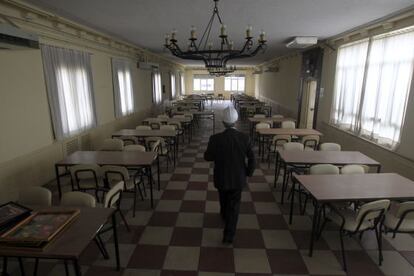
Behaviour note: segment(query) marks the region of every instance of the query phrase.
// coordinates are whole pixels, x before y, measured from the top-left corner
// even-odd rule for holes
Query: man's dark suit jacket
[[[214,161],[214,184],[217,189],[226,190],[242,189],[246,184],[246,176],[252,176],[255,168],[255,158],[249,137],[245,134],[240,132],[233,128],[227,128],[224,132],[213,135],[210,137],[207,149],[204,155],[204,159],[208,161]]]

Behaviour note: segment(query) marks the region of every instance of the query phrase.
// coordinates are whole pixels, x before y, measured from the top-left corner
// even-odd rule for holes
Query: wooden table
[[[117,151],[77,151],[55,164],[55,168],[58,190],[60,199],[62,195],[60,177],[68,174],[67,168],[74,165],[83,164],[111,165],[135,168],[138,167],[142,167],[148,170],[149,175],[151,208],[154,206],[153,199],[153,184],[152,167],[155,161],[157,164],[158,190],[160,190],[160,171],[158,155],[154,152]],[[65,174],[60,174],[60,169],[62,166],[65,170]]]
[[[379,173],[381,169],[381,165],[378,161],[374,160],[360,152],[356,151],[288,151],[280,150],[276,155],[276,160],[275,164],[277,164],[280,160],[283,165],[284,169],[283,183],[282,188],[281,202],[283,205],[284,199],[284,193],[287,186],[287,166],[294,166],[309,167],[313,165],[322,164],[332,164],[338,166],[342,166],[352,164],[365,165],[377,168],[377,173]],[[276,175],[277,173],[275,169],[275,175],[274,186],[276,186]]]
[[[2,275],[7,275],[7,268],[8,258],[17,257],[47,259],[59,259],[67,261],[72,261],[75,271],[75,275],[80,276],[81,272],[79,263],[79,259],[82,253],[107,221],[112,220],[113,236],[115,248],[116,266],[116,270],[120,271],[120,261],[118,239],[115,213],[115,209],[109,208],[85,208],[80,208],[80,213],[78,217],[59,234],[51,244],[41,251],[37,251],[25,249],[13,249],[4,247],[0,247],[0,254],[3,258],[3,271]],[[35,210],[57,210],[74,209],[69,207],[59,207],[40,208],[32,208]]]
[[[125,129],[121,129],[121,130],[114,132],[112,135],[113,138],[117,137],[126,136],[133,136],[139,138],[155,137],[159,137],[173,139],[174,141],[174,145],[175,145],[173,153],[173,158],[174,166],[176,165],[176,161],[178,153],[179,140],[175,131],[171,130],[147,130]]]
[[[261,155],[263,161],[265,139],[278,135],[288,135],[302,137],[300,136],[315,135],[320,136],[324,135],[320,132],[314,129],[304,129],[298,128],[294,129],[280,128],[271,128],[267,129],[260,129],[256,131],[259,135],[259,155]]]
[[[321,216],[321,211],[320,204],[331,202],[366,201],[371,201],[383,199],[398,200],[409,200],[414,199],[414,181],[394,173],[379,173],[377,174],[345,175],[299,175],[295,176],[296,181],[305,189],[308,191],[314,200],[314,210],[311,239],[310,244],[309,255],[312,256],[314,240],[316,236],[318,226],[319,216]]]

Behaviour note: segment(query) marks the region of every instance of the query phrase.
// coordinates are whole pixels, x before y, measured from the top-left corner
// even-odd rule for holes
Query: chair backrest
[[[302,143],[294,142],[289,142],[284,144],[283,145],[283,150],[292,151],[303,151],[304,149],[304,145]]]
[[[264,114],[256,114],[252,117],[255,118],[266,118],[266,115]]]
[[[341,168],[341,174],[364,174],[365,172],[364,168],[360,165],[346,165]]]
[[[147,148],[151,149],[149,150],[151,151],[159,153],[161,148],[161,141],[158,139],[149,139],[153,137],[150,137],[146,139]]]
[[[51,206],[52,200],[52,195],[51,191],[46,188],[42,187],[25,187],[19,191],[19,196],[18,200],[19,204],[28,205]]]
[[[138,137],[130,136],[120,136],[118,139],[122,140],[124,144],[124,146],[136,144],[139,144],[139,142],[137,138]]]
[[[358,211],[356,221],[357,223],[361,222],[362,219],[366,221],[367,220],[373,220],[377,218],[381,215],[385,213],[385,212],[388,208],[390,204],[390,200],[384,199],[383,200],[379,200],[367,203],[362,205]]]
[[[339,174],[339,169],[338,167],[331,164],[319,164],[310,167],[310,174],[313,175],[334,175]]]
[[[140,125],[136,127],[136,130],[151,130],[151,126],[147,125]]]
[[[104,139],[102,146],[100,150],[105,151],[122,151],[124,146],[124,142],[120,139],[114,138]]]
[[[279,119],[285,118],[283,117],[285,116],[278,114],[274,115],[273,114],[272,118]]]
[[[193,120],[194,117],[193,114],[189,113],[185,113],[184,115],[185,117],[191,119],[189,120]]]
[[[79,165],[75,165],[70,167],[69,170],[73,179],[78,180],[94,178],[94,177],[98,178],[102,176],[102,171],[100,166],[96,164],[81,164]]]
[[[283,121],[281,124],[281,128],[290,129],[295,129],[296,127],[296,125],[294,121]]]
[[[175,125],[171,125],[172,124],[168,125],[161,125],[160,129],[163,130],[171,130],[175,131],[177,128],[177,126]]]
[[[104,165],[106,166],[102,166],[102,169],[105,177],[109,184],[117,183],[117,182],[121,181],[124,183],[130,179],[130,176],[128,171],[126,167],[109,165]]]
[[[159,122],[150,122],[150,125],[151,129],[156,130],[160,129],[160,128],[162,124]]]
[[[279,146],[284,144],[287,143],[291,142],[291,136],[289,135],[276,135],[272,138],[272,142],[274,146],[275,145]]]
[[[320,137],[317,135],[307,135],[302,137],[301,141],[304,145],[306,147],[310,147],[314,149],[316,149],[316,148],[319,143]]]
[[[105,194],[104,201],[104,207],[109,208],[115,207],[115,205],[118,205],[119,206],[121,198],[121,195],[124,187],[124,183],[121,181],[116,184]]]
[[[320,144],[320,150],[323,151],[341,151],[341,145],[340,145],[336,143],[324,143]]]
[[[407,201],[409,202],[404,202],[399,204],[398,208],[395,215],[396,215],[397,218],[401,218],[404,214],[404,213],[408,212],[404,218],[405,219],[414,219],[414,201]]]
[[[177,114],[172,117],[174,118],[180,118],[185,119],[185,115],[181,114]]]
[[[165,114],[161,114],[157,116],[157,118],[162,119],[169,119],[169,116]]]
[[[128,145],[124,147],[124,151],[132,151],[145,152],[146,150],[145,146],[141,145]]]
[[[89,194],[77,191],[73,191],[71,192],[63,193],[60,205],[65,206],[87,207],[96,207],[96,201],[95,197]]]
[[[270,128],[270,127],[269,123],[262,122],[255,125],[256,129],[265,129]]]
[[[167,123],[167,125],[171,125],[176,127],[177,130],[180,130],[182,127],[181,123],[178,121],[171,121]]]

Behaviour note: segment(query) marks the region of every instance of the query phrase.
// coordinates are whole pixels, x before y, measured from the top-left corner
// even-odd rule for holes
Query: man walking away
[[[223,123],[226,129],[221,133],[215,134],[210,137],[207,149],[204,155],[205,161],[214,161],[214,186],[218,189],[220,202],[220,213],[225,222],[225,226],[223,234],[223,243],[232,243],[235,235],[239,212],[242,190],[246,184],[246,177],[253,174],[255,167],[255,159],[250,140],[247,135],[235,129],[234,125],[238,118],[237,111],[232,107],[227,107],[223,112]]]

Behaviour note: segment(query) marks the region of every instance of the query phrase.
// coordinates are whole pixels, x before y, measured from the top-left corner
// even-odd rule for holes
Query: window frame
[[[244,75],[231,75],[229,76],[225,76],[224,79],[224,91],[229,92],[245,93],[246,91],[246,76]],[[243,80],[243,89],[239,89],[240,81]],[[228,81],[230,81],[230,89],[228,89],[226,83]],[[233,87],[234,83],[235,80],[236,82],[236,88]]]
[[[215,78],[209,75],[193,75],[193,91],[200,92],[214,92],[215,90]],[[200,82],[199,83],[199,89],[196,89],[195,84],[196,81]],[[203,89],[203,86],[202,81],[205,81],[204,87],[208,87],[205,89]],[[208,84],[209,81],[213,82],[210,84]],[[209,89],[210,86],[213,89]]]

